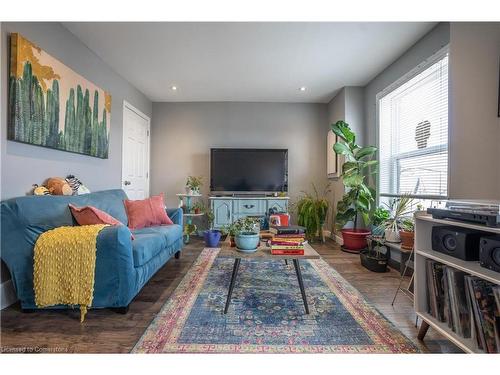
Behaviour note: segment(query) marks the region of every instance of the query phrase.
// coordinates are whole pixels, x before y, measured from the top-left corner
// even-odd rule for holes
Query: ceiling
[[[303,102],[326,103],[344,86],[364,86],[433,27],[436,23],[338,23],[129,23],[93,23],[64,23],[65,27],[75,35],[118,73],[155,102],[214,101],[273,102]],[[307,90],[299,91],[304,86]]]

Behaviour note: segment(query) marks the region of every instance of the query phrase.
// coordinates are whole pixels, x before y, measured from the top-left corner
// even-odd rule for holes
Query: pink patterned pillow
[[[121,222],[105,212],[94,207],[93,206],[77,207],[71,204],[68,204],[72,214],[79,225],[92,225],[99,224],[120,225],[124,225]]]
[[[107,213],[92,206],[79,207],[69,204],[70,211],[75,219],[79,225],[93,225],[97,224],[120,225],[125,225]],[[134,236],[132,234],[130,239],[134,240]]]
[[[128,218],[128,227],[131,229],[138,229],[146,227],[162,225],[170,225],[174,223],[172,221],[168,216],[165,209],[164,198],[163,194],[151,197],[144,200],[124,200],[124,203]]]

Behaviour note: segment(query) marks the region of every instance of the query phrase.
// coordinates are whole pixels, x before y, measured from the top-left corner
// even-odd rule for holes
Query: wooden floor
[[[1,311],[0,346],[3,352],[21,351],[100,353],[125,353],[129,352],[179,283],[203,248],[203,242],[194,238],[184,249],[180,259],[171,259],[147,284],[131,304],[128,314],[122,315],[107,309],[89,311],[85,323],[79,324],[79,310],[45,311],[22,313],[18,304]],[[359,256],[342,252],[334,242],[328,240],[326,244],[312,244],[320,255],[371,302],[396,326],[425,352],[439,353],[462,352],[430,328],[424,342],[419,342],[416,337],[418,331],[415,327],[415,316],[412,305],[408,298],[400,294],[393,308],[391,302],[399,281],[399,273],[393,270],[384,274],[371,273],[360,265]]]

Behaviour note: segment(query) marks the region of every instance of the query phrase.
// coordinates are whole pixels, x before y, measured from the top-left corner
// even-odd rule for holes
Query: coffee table
[[[230,247],[230,241],[226,240],[221,245],[221,251],[219,252],[219,256],[224,257],[234,258],[234,264],[230,283],[226,302],[224,310],[224,314],[227,314],[231,299],[241,260],[246,259],[268,260],[270,259],[274,260],[285,261],[288,265],[288,260],[292,260],[295,270],[303,301],[306,314],[309,314],[309,309],[300,267],[300,260],[305,259],[319,259],[320,256],[308,243],[304,244],[304,255],[271,255],[271,248],[267,246],[265,242],[261,241],[257,251],[250,253],[238,251],[236,247]]]

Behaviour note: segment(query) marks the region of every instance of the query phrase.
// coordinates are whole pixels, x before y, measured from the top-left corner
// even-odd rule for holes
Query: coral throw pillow
[[[103,211],[96,208],[92,206],[79,207],[69,204],[70,211],[75,219],[79,225],[93,225],[97,224],[120,225],[125,225],[112,216]],[[134,236],[131,233],[131,239],[134,240]]]
[[[156,196],[154,196],[144,200],[124,200],[124,203],[128,218],[128,227],[131,229],[138,229],[146,227],[162,225],[170,225],[174,223],[172,221],[168,216],[165,209],[164,198],[163,194]]]
[[[120,225],[124,225],[121,222],[105,212],[94,207],[93,206],[77,207],[69,203],[69,207],[73,216],[79,225],[92,225],[99,224]]]

